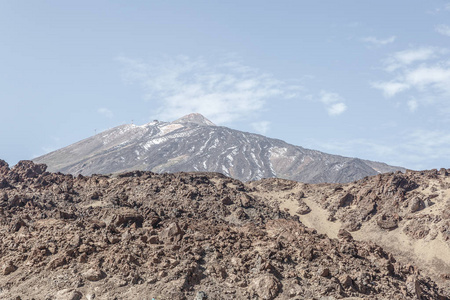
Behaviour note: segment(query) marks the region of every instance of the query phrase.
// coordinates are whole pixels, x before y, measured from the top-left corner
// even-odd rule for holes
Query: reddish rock
[[[143,221],[144,219],[142,215],[135,211],[130,209],[122,209],[120,212],[113,217],[113,224],[118,227],[128,227],[132,225],[133,223],[137,227],[142,227]]]
[[[36,177],[26,177],[17,173],[11,176],[20,180],[8,180],[10,187],[2,189],[0,195],[0,229],[2,236],[0,247],[2,261],[21,265],[20,269],[9,275],[0,276],[0,285],[9,287],[2,291],[2,298],[11,299],[20,294],[33,299],[76,299],[83,292],[82,299],[97,299],[139,299],[146,295],[158,299],[192,299],[197,296],[210,299],[336,299],[347,297],[370,299],[396,299],[404,291],[409,298],[406,276],[416,274],[416,281],[408,284],[414,288],[419,285],[422,299],[438,299],[442,293],[436,283],[421,274],[417,268],[403,265],[377,245],[353,240],[348,232],[340,231],[338,239],[331,239],[312,228],[307,228],[296,218],[279,209],[278,200],[288,199],[296,201],[299,188],[307,193],[309,201],[315,201],[315,189],[319,190],[318,204],[329,210],[337,220],[363,223],[383,213],[405,218],[401,225],[412,223],[423,224],[424,216],[407,212],[408,197],[419,192],[405,193],[412,179],[391,181],[390,176],[403,177],[400,173],[365,179],[351,190],[348,185],[327,185],[313,186],[277,179],[266,179],[245,184],[218,174],[195,173],[161,174],[138,172],[124,176],[107,176],[77,177],[43,172]],[[430,217],[427,222],[436,222],[432,230],[450,238],[450,219]],[[351,205],[337,208],[345,190],[355,196]],[[106,200],[93,205],[91,197],[96,190]],[[234,204],[224,205],[220,201],[227,197],[233,200]],[[60,212],[74,214],[77,218],[65,217]],[[16,233],[15,228],[20,219],[24,222]],[[265,196],[275,199],[271,203]],[[432,200],[440,201],[440,195]]]
[[[162,230],[159,236],[162,241],[167,242],[179,241],[184,233],[176,222],[174,222],[169,224],[166,228]]]

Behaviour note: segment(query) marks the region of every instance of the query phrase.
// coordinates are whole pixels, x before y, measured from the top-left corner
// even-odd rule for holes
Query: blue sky
[[[217,124],[245,131],[260,133],[298,145],[330,153],[381,161],[413,169],[450,168],[450,1],[437,0],[379,1],[97,1],[15,1],[0,1],[0,157],[12,165],[22,159],[28,159],[68,145],[103,130],[125,123],[143,124],[155,120],[171,121],[191,112],[200,112]]]

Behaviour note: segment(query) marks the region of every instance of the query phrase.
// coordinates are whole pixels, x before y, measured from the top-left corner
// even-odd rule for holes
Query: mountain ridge
[[[200,171],[217,172],[244,181],[248,181],[274,177],[312,183],[331,182],[350,182],[365,177],[385,172],[406,171],[400,167],[395,167],[382,163],[330,154],[289,144],[279,139],[268,138],[262,135],[240,131],[222,126],[218,126],[199,114],[190,114],[172,122],[155,121],[142,125],[127,124],[118,126],[58,150],[34,159],[38,163],[45,163],[51,171],[88,175],[97,173],[105,174],[136,170],[149,170],[155,172]]]

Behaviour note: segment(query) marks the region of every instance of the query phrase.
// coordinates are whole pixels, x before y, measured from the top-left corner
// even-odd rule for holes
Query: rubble
[[[216,173],[189,173],[159,174],[144,172],[115,176],[94,175],[89,177],[49,173],[42,166],[23,161],[11,169],[0,162],[0,179],[8,180],[8,185],[1,188],[0,207],[0,262],[3,267],[0,277],[0,298],[7,299],[136,299],[338,299],[346,298],[383,299],[448,299],[435,282],[417,272],[417,268],[401,264],[377,244],[355,241],[349,232],[341,231],[339,239],[332,239],[305,226],[297,219],[275,205],[261,200],[252,193],[253,187]]]

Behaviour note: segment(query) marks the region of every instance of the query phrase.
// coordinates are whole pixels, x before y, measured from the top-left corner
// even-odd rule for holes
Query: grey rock
[[[244,181],[275,177],[310,183],[335,182],[349,182],[380,173],[396,171],[406,169],[390,166],[382,163],[333,155],[292,145],[280,140],[215,125],[200,114],[191,114],[170,123],[156,121],[140,126],[132,124],[121,125],[66,147],[34,159],[35,163],[45,163],[50,171],[68,173],[75,175],[108,174],[136,170],[159,172],[201,171],[216,172]]]

